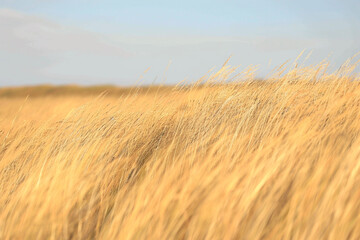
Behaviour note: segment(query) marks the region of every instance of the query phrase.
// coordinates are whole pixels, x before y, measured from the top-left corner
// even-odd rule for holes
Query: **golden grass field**
[[[34,88],[4,89],[0,91],[0,239],[360,239],[360,78],[352,73],[354,66],[346,64],[335,73],[326,73],[326,62],[317,66],[292,68],[286,71],[281,67],[264,81],[253,80],[251,70],[235,77],[231,83],[227,82],[235,69],[224,66],[220,71],[189,86],[157,87],[118,89],[109,87],[87,88],[68,87],[58,88],[49,86]],[[107,89],[107,93],[99,94]]]

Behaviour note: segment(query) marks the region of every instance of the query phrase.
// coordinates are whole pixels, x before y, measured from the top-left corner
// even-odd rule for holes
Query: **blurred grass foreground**
[[[225,65],[220,71],[189,85],[158,87],[154,86],[124,89],[105,86],[85,88],[71,86],[57,87],[46,86],[0,89],[0,239],[360,239],[360,78],[354,72],[354,65],[346,63],[337,72],[327,73],[327,62],[315,66],[286,69],[281,67],[265,80],[254,80],[251,70],[233,76],[235,69]]]

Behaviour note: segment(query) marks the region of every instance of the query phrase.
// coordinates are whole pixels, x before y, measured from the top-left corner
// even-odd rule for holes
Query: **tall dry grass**
[[[136,91],[120,97],[108,96],[91,97],[68,95],[64,97],[1,97],[0,105],[0,239],[302,239],[360,239],[360,78],[352,73],[353,67],[347,63],[336,73],[326,74],[326,63],[321,65],[305,68],[294,67],[285,73],[280,69],[265,81],[252,81],[252,70],[234,78],[232,83],[224,83],[234,70],[225,66],[217,73],[191,87],[174,87],[165,91]]]

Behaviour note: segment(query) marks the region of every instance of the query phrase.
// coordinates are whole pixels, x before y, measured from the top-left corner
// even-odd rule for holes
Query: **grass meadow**
[[[123,89],[108,86],[84,88],[72,86],[7,88],[0,91],[0,239],[360,239],[360,77],[353,73],[354,66],[346,62],[337,72],[327,72],[327,62],[315,66],[286,68],[282,66],[264,80],[255,80],[252,68],[235,75],[236,69],[224,65],[222,69],[190,85],[138,87]]]

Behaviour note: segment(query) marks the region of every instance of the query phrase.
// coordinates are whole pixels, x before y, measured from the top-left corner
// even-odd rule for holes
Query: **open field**
[[[225,67],[201,84],[197,83],[192,87],[157,87],[134,89],[109,89],[107,94],[99,94],[109,87],[83,89],[74,87],[52,88],[0,89],[0,239],[275,239],[360,239],[360,79],[351,73],[353,66],[346,66],[333,74],[324,73],[325,64],[308,68],[296,68],[283,75],[281,70],[265,81],[253,81],[250,72],[238,77],[231,83],[224,83],[234,69]]]

